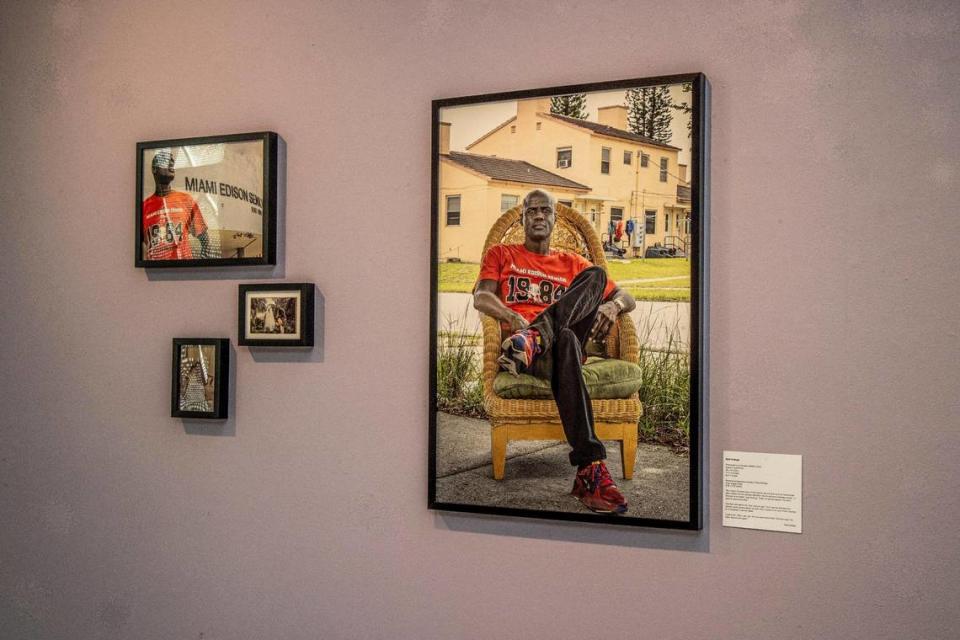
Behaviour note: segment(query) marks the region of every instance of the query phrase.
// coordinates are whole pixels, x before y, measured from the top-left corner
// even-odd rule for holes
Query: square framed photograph
[[[702,447],[705,424],[706,293],[708,197],[709,84],[703,74],[695,73],[443,99],[432,103],[432,222],[431,251],[429,508],[442,510],[691,530],[702,529]]]
[[[269,283],[265,284],[239,284],[238,309],[238,343],[245,346],[261,346],[314,347],[314,311],[315,287],[314,283]]]
[[[229,369],[229,338],[173,338],[172,394],[171,416],[183,418],[218,419],[226,419],[228,415]]]
[[[278,135],[272,132],[251,133],[141,142],[137,143],[137,180],[135,211],[135,266],[140,267],[189,267],[276,264],[277,223]]]

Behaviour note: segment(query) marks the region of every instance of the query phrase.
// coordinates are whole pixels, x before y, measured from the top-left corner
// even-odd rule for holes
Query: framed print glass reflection
[[[225,338],[174,338],[173,343],[172,398],[171,417],[210,419],[224,419],[228,417],[229,352],[229,340]]]
[[[269,346],[314,347],[314,313],[315,287],[314,283],[270,283],[266,284],[239,284],[238,317],[238,341],[241,346]]]
[[[185,267],[239,265],[271,265],[276,264],[278,135],[271,132],[143,142],[137,143],[137,174],[135,264],[139,267]]]
[[[445,510],[694,530],[702,529],[701,448],[705,414],[706,287],[708,83],[700,73],[436,100],[433,105],[429,508]]]

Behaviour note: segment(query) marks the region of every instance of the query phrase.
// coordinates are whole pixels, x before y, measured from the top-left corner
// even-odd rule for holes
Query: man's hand
[[[603,303],[599,306],[595,322],[590,332],[590,337],[598,343],[602,343],[611,329],[614,325],[621,309],[619,305],[612,301]]]
[[[512,311],[508,321],[511,333],[514,333],[520,330],[527,328],[529,325],[528,321],[522,316],[515,312]]]
[[[474,308],[481,312],[509,325],[511,332],[527,328],[529,323],[519,314],[506,306],[497,296],[498,284],[495,280],[480,280],[474,289]]]

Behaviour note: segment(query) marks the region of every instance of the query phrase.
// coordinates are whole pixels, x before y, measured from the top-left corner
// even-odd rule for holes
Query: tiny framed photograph
[[[276,265],[278,169],[278,134],[271,132],[250,133],[141,142],[137,143],[135,221],[135,266],[140,267],[190,267]]]
[[[245,346],[314,347],[314,297],[315,285],[311,283],[268,283],[264,284],[239,284],[238,309],[238,344]]]
[[[172,397],[171,416],[183,418],[216,419],[224,419],[228,418],[229,352],[229,338],[173,338]]]

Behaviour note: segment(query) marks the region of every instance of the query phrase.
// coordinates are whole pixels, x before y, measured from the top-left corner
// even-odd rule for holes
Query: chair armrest
[[[639,341],[635,325],[631,315],[628,312],[619,316],[617,322],[618,326],[619,348],[618,358],[627,361],[634,363],[638,363],[639,347]]]
[[[497,361],[500,355],[501,335],[500,323],[494,318],[485,314],[480,313],[483,332],[483,362],[482,379],[485,396],[494,397],[493,383],[499,369]]]

